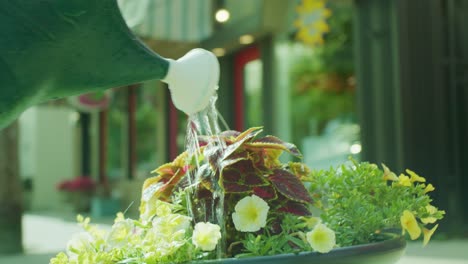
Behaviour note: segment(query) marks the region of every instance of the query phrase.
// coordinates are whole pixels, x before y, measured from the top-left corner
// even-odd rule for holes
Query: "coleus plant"
[[[271,135],[260,137],[262,127],[253,127],[243,132],[231,131],[226,131],[214,136],[199,136],[197,142],[199,150],[199,155],[190,155],[188,151],[181,154],[172,162],[165,164],[153,171],[159,175],[146,180],[143,186],[142,199],[140,209],[141,215],[145,214],[146,203],[154,203],[157,199],[168,202],[173,202],[181,192],[191,196],[190,204],[195,222],[202,221],[207,221],[216,213],[212,210],[223,206],[225,215],[230,215],[234,211],[234,207],[241,198],[250,195],[255,195],[268,202],[270,208],[269,219],[274,219],[268,226],[268,232],[273,234],[281,232],[281,222],[286,213],[301,216],[309,216],[312,203],[312,198],[301,180],[309,174],[310,170],[303,163],[297,162],[282,163],[279,158],[284,151],[300,159],[301,154],[296,146]],[[236,233],[231,221],[227,221],[225,225],[228,244],[236,240]]]

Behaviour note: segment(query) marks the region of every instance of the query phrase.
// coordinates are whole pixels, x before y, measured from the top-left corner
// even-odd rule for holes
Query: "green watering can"
[[[172,99],[176,107],[188,114],[192,114],[201,110],[207,106],[210,98],[215,91],[219,80],[219,64],[217,59],[212,53],[202,49],[196,49],[191,51],[177,61],[163,58],[149,49],[132,34],[125,23],[115,0],[0,0],[0,129],[6,126],[28,107],[43,101],[142,82],[157,79],[167,82],[171,91]]]

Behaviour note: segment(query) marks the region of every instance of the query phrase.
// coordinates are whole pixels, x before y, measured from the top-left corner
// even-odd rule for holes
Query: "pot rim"
[[[253,261],[261,261],[261,263],[266,263],[276,261],[283,259],[299,258],[301,259],[306,258],[312,260],[326,260],[341,259],[349,257],[361,257],[372,256],[387,253],[401,252],[401,256],[406,248],[406,240],[404,236],[400,235],[400,236],[382,241],[374,242],[363,244],[344,247],[334,249],[327,253],[322,253],[310,251],[295,253],[290,253],[267,256],[263,256],[240,258],[231,258],[207,260],[194,261],[191,263],[227,263],[225,264],[234,263],[239,263],[239,261],[244,261],[248,262]]]

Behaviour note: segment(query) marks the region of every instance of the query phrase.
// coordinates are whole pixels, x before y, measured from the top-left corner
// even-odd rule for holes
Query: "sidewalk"
[[[17,256],[0,257],[0,264],[35,264],[48,263],[50,258],[58,252],[63,250],[71,236],[75,233],[81,230],[74,221],[73,216],[41,215],[26,214],[23,218],[24,235],[23,236],[24,246],[26,254]],[[409,243],[405,255],[397,264],[468,264],[468,240],[457,240],[437,241],[435,240],[430,242],[428,246],[423,249],[421,241]],[[97,223],[108,226],[112,223],[112,219],[97,219]]]
[[[397,264],[468,264],[468,240],[452,240],[442,241],[432,240],[427,246],[423,248],[421,241],[408,243],[407,249],[405,255]]]

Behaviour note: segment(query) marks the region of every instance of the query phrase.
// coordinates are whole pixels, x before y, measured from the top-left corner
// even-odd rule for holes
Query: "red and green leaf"
[[[311,171],[309,167],[303,163],[299,162],[290,162],[289,165],[289,170],[300,179],[306,178],[306,177],[310,175]]]
[[[162,174],[166,174],[173,175],[178,168],[179,167],[174,166],[172,162],[170,162],[162,165],[156,169],[150,172],[153,173]]]
[[[265,200],[274,200],[278,197],[275,189],[271,186],[259,186],[253,188],[253,194],[254,194],[261,198]]]
[[[255,137],[260,133],[262,132],[263,128],[261,127],[252,127],[243,132],[238,135],[235,139],[236,142],[242,141],[243,142],[247,140],[253,139]]]
[[[214,171],[218,171],[220,168],[221,157],[223,156],[223,152],[221,148],[216,144],[210,143],[205,148],[203,154],[208,161]]]
[[[176,185],[178,185],[185,173],[184,171],[180,169],[174,175],[168,174],[158,175],[158,176],[147,179],[143,185],[143,193],[144,199],[151,199],[153,196],[161,200],[169,201],[174,189]]]
[[[280,149],[288,152],[293,155],[297,157],[302,157],[302,155],[299,150],[295,145],[291,143],[285,142],[278,138],[273,136],[265,136],[265,137],[257,139],[252,142],[248,143],[246,143],[246,147],[250,149],[254,148],[273,149]]]
[[[249,186],[247,186],[242,184],[230,182],[224,182],[223,187],[226,194],[233,193],[247,193],[251,191],[253,189]]]
[[[236,137],[238,137],[241,133],[237,131],[233,130],[226,130],[228,131],[224,131],[219,134],[219,136],[228,140],[233,141],[234,141]]]
[[[224,182],[233,182],[244,185],[252,187],[253,186],[261,186],[269,184],[263,175],[257,172],[251,160],[240,160],[232,165],[224,168],[222,172],[222,178]]]
[[[307,190],[301,181],[293,174],[288,171],[280,169],[276,169],[268,178],[277,191],[286,197],[294,201],[305,203],[312,203],[312,200]]]
[[[250,150],[250,152],[252,152],[250,156],[254,163],[255,168],[258,170],[263,172],[267,174],[271,174],[274,169],[277,168],[281,167],[281,163],[278,158],[284,150],[272,149],[263,149],[265,150],[260,150],[254,151]]]
[[[311,212],[307,206],[302,203],[291,201],[287,201],[283,206],[278,209],[278,211],[292,214],[300,216],[306,216],[311,215]]]

